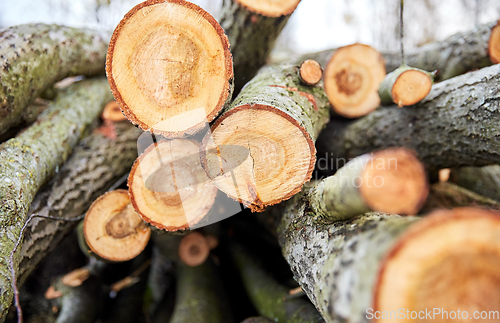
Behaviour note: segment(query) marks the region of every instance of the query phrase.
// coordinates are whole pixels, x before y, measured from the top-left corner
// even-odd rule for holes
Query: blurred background
[[[299,54],[327,49],[358,42],[369,44],[380,50],[397,50],[399,45],[398,36],[398,8],[400,0],[302,0],[275,46],[278,51],[292,51]],[[134,0],[0,0],[0,27],[35,22],[53,23],[112,31],[126,12],[142,1]],[[444,38],[459,31],[467,30],[478,24],[500,19],[500,0],[406,0],[405,5],[405,45],[407,49],[438,39]],[[217,18],[222,0],[192,0]]]

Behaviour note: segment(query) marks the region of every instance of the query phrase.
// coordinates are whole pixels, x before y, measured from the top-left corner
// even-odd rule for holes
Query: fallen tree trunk
[[[107,75],[114,95],[122,110],[130,121],[145,130],[171,138],[178,138],[190,136],[201,130],[214,119],[231,99],[233,88],[233,65],[228,41],[222,28],[211,15],[195,4],[182,0],[148,0],[137,5],[128,12],[115,29],[110,42],[106,64]]]
[[[451,169],[449,181],[453,182],[460,186],[468,189],[472,191],[500,202],[500,165],[490,165],[492,166],[478,167],[464,167]]]
[[[347,220],[328,225],[316,224],[309,214],[307,200],[296,197],[297,203],[288,203],[274,214],[282,222],[277,230],[283,254],[290,265],[296,279],[327,322],[366,322],[374,318],[388,318],[387,313],[397,314],[400,307],[416,313],[427,308],[439,308],[446,311],[467,310],[491,310],[492,306],[482,295],[497,295],[498,275],[496,264],[500,262],[498,252],[500,245],[494,236],[500,232],[500,214],[482,209],[466,208],[438,212],[426,218],[401,216],[376,213],[369,213]],[[458,289],[463,278],[468,280],[467,297],[462,297]],[[479,276],[488,280],[485,284]],[[488,286],[486,291],[482,286]]]
[[[188,323],[192,322],[221,323],[230,322],[230,313],[226,303],[227,301],[222,289],[217,270],[212,261],[208,261],[201,265],[196,267],[190,267],[179,264],[177,268],[177,276],[176,297],[174,311],[169,323]]]
[[[496,22],[492,22],[486,24],[480,25],[469,31],[458,33],[440,41],[430,43],[417,48],[412,51],[405,51],[405,60],[407,65],[427,71],[438,71],[435,80],[439,82],[473,70],[485,67],[500,62],[500,54],[498,48],[500,41],[500,25]],[[317,61],[325,68],[332,54],[337,49],[332,49],[319,52],[301,55],[292,59],[292,62],[299,63],[306,59],[313,59]],[[401,53],[398,51],[382,53],[386,66],[386,72],[389,73],[397,69],[401,64]]]
[[[96,80],[86,81],[73,85],[59,95],[56,101],[50,104],[49,108],[40,115],[36,123],[15,138],[3,143],[0,147],[0,198],[3,202],[0,208],[0,242],[2,253],[0,271],[0,320],[4,318],[7,311],[11,304],[14,293],[12,287],[20,260],[20,249],[14,254],[12,268],[8,261],[18,239],[32,201],[35,195],[42,185],[53,175],[56,168],[64,162],[87,128],[99,115],[104,105],[113,99],[107,82],[105,78]]]
[[[309,301],[299,298],[290,298],[289,289],[279,283],[259,265],[257,260],[251,255],[240,245],[232,243],[231,248],[231,256],[239,272],[248,295],[259,314],[278,322],[288,322],[303,323],[324,322],[323,319]]]
[[[0,30],[0,56],[1,60],[0,73],[1,82],[0,93],[0,134],[30,118],[31,111],[26,109],[43,91],[65,77],[73,75],[89,75],[104,74],[104,69],[107,46],[107,37],[95,31],[84,29],[79,29],[54,25],[36,24],[27,24]]]
[[[233,58],[235,81],[235,95],[239,92],[243,85],[252,79],[260,68],[264,65],[273,47],[275,42],[289,18],[301,0],[294,0],[274,2],[264,2],[248,0],[224,0],[222,6],[219,22],[227,35],[231,46],[231,50]]]
[[[60,168],[53,181],[39,192],[31,205],[29,214],[37,213],[54,217],[72,219],[82,215],[96,198],[105,192],[111,185],[128,171],[137,156],[137,139],[142,132],[128,122],[113,123],[116,140],[105,136],[97,128],[92,134],[81,141],[65,164]],[[40,218],[34,218],[26,229],[21,249],[22,258],[18,270],[19,280],[21,284],[45,257],[77,223],[73,221],[57,221]]]
[[[310,179],[315,161],[315,151],[314,143],[320,130],[328,120],[330,105],[324,93],[321,83],[313,87],[301,85],[299,75],[299,66],[275,66],[262,69],[254,79],[248,83],[235,100],[213,124],[210,131],[203,140],[204,148],[201,152],[202,166],[218,188],[232,198],[248,206],[254,211],[262,211],[266,206],[278,203],[289,198],[299,191],[304,183]],[[230,158],[220,158],[226,155]]]
[[[318,169],[327,175],[333,173],[340,162],[371,151],[388,147],[406,147],[415,150],[426,166],[430,170],[463,166],[477,166],[500,163],[500,142],[498,138],[500,131],[498,127],[500,123],[500,99],[498,85],[500,81],[500,66],[496,65],[436,84],[429,95],[412,109],[398,109],[394,107],[381,108],[364,117],[350,123],[335,121],[328,126],[318,139],[318,160],[325,160],[328,165],[318,165]]]

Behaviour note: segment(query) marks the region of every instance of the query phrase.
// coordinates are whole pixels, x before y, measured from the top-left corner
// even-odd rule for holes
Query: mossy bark
[[[177,283],[176,302],[170,323],[186,323],[190,322],[219,323],[229,322],[231,321],[223,291],[221,287],[221,282],[214,264],[210,260],[197,267],[189,267],[178,263],[177,270]]]
[[[299,73],[299,66],[289,65],[283,65],[279,66],[271,66],[261,69],[258,75],[252,79],[235,99],[230,106],[225,109],[222,118],[224,114],[235,108],[246,105],[253,105],[257,104],[270,106],[282,113],[284,113],[287,117],[296,121],[307,131],[313,141],[315,141],[319,133],[328,120],[331,106],[324,92],[323,83],[321,82],[314,86],[303,85],[300,80]]]
[[[46,111],[40,115],[35,124],[16,137],[3,143],[0,147],[0,199],[2,203],[0,207],[0,242],[2,253],[0,271],[0,320],[3,319],[12,301],[13,294],[10,267],[8,261],[10,254],[19,238],[21,228],[24,224],[30,206],[36,193],[47,180],[54,174],[56,169],[67,159],[73,148],[84,134],[87,128],[99,115],[105,104],[113,99],[106,79],[102,79],[85,81],[71,86],[67,90],[62,92]],[[14,257],[13,269],[17,272],[20,260],[20,247]]]
[[[142,131],[126,121],[114,123],[115,139],[107,137],[98,131],[81,140],[70,157],[59,170],[54,179],[37,194],[30,208],[29,213],[37,213],[54,217],[71,219],[82,215],[94,200],[108,189],[117,180],[130,169],[137,155],[137,140]],[[22,257],[19,267],[19,280],[21,284],[37,265],[77,223],[73,221],[56,221],[48,219],[34,218],[25,231],[21,252]]]
[[[379,213],[368,213],[343,221],[328,225],[316,223],[311,215],[308,206],[308,201],[303,194],[297,194],[293,199],[279,206],[272,208],[269,215],[275,218],[279,242],[282,248],[282,253],[289,264],[296,280],[322,315],[326,322],[368,322],[365,316],[366,310],[372,303],[372,288],[376,280],[380,262],[402,233],[412,224],[418,221],[419,217],[403,217]]]
[[[300,298],[290,298],[288,293],[289,289],[279,283],[259,265],[257,260],[252,257],[241,245],[233,244],[231,247],[231,256],[239,272],[246,290],[252,302],[259,314],[272,319],[276,322],[305,323],[324,322],[320,315],[310,302]]]
[[[489,165],[491,166],[479,167],[465,167],[452,169],[450,175],[450,181],[481,195],[485,196],[500,202],[500,165]]]
[[[231,51],[233,55],[233,59],[235,87],[234,95],[237,95],[243,86],[254,77],[259,69],[264,66],[269,55],[274,46],[275,42],[292,13],[278,17],[270,17],[254,12],[243,6],[236,0],[223,0],[219,21],[227,36],[231,46]]]
[[[498,86],[500,79],[500,65],[495,65],[442,82],[433,86],[430,94],[412,109],[398,109],[394,106],[379,109],[364,117],[352,122],[335,121],[329,124],[318,140],[318,168],[324,174],[332,174],[341,162],[374,150],[390,147],[406,147],[415,150],[426,166],[430,170],[463,166],[477,166],[500,163],[500,127],[500,90]],[[321,164],[325,158],[326,166]]]
[[[446,208],[450,209],[457,207],[473,206],[474,207],[483,207],[500,210],[500,203],[492,199],[469,190],[449,182],[439,182],[431,186],[429,196],[421,211],[424,213],[437,209]]]
[[[488,50],[489,40],[492,29],[498,22],[492,22],[486,24],[480,25],[471,30],[455,34],[443,40],[430,43],[417,48],[412,51],[405,51],[405,61],[407,65],[427,71],[439,71],[434,80],[439,82],[473,70],[485,67],[493,64],[489,57]],[[323,51],[301,55],[288,60],[298,64],[306,59],[313,59],[319,62],[324,68],[335,49],[332,49]],[[388,52],[382,53],[386,64],[386,72],[389,73],[397,69],[401,64],[401,54],[398,50],[397,52]],[[275,62],[278,63],[282,62],[282,59]]]
[[[104,74],[104,69],[107,46],[107,37],[95,31],[65,27],[56,25],[34,24],[28,24],[8,28],[0,31],[0,77],[1,81],[0,92],[0,134],[29,118],[30,113],[26,108],[31,102],[54,83],[68,76],[75,75],[89,75]]]

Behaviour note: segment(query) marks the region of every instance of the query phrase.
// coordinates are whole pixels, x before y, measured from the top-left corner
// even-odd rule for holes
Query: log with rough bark
[[[391,148],[359,156],[352,160],[333,175],[321,181],[308,193],[309,203],[315,222],[330,223],[351,218],[357,215],[373,211],[412,215],[417,214],[427,197],[428,193],[427,175],[423,166],[412,151],[404,148]]]
[[[86,245],[90,248],[90,252],[104,259],[117,262],[130,260],[138,256],[146,247],[149,242],[151,231],[134,209],[130,202],[127,190],[119,189],[104,194],[95,200],[89,208],[84,219],[83,226],[79,227],[83,232],[85,239]]]
[[[451,170],[449,180],[458,185],[489,198],[500,201],[500,165],[489,165],[491,166],[477,167],[469,167],[455,168]]]
[[[240,275],[248,295],[259,314],[278,322],[312,323],[317,322],[324,322],[323,318],[309,301],[299,298],[290,297],[288,288],[282,285],[275,280],[250,253],[241,246],[233,242],[230,247],[231,256]]]
[[[405,51],[405,60],[408,65],[427,71],[438,71],[435,80],[442,81],[476,69],[482,68],[500,62],[500,25],[496,22],[492,22],[486,24],[480,25],[471,30],[453,35],[443,40],[430,43],[417,48],[412,51]],[[317,61],[325,68],[332,54],[337,49],[331,49],[324,51],[302,55],[292,59],[293,62],[299,63],[306,59],[313,59]],[[386,66],[387,73],[394,71],[401,65],[401,54],[398,50],[397,52],[388,52],[382,53]]]
[[[289,203],[281,208],[275,216],[281,219],[278,234],[283,253],[291,268],[296,279],[327,322],[368,322],[376,312],[379,319],[383,312],[397,311],[402,308],[417,312],[429,308],[439,308],[443,310],[491,310],[494,305],[486,299],[497,299],[498,270],[500,243],[497,237],[500,232],[500,213],[476,208],[460,208],[444,211],[437,211],[427,217],[406,217],[377,213],[369,213],[347,220],[328,225],[316,224],[308,213],[307,202],[297,197],[297,203]],[[459,283],[467,279],[467,286]]]
[[[389,74],[388,74],[380,85],[379,92],[382,105],[388,105],[395,104],[400,107],[416,104],[425,98],[429,93],[433,84],[434,75],[426,71],[408,66],[409,65],[402,65]]]
[[[137,155],[137,139],[142,132],[127,121],[112,124],[116,139],[104,136],[98,128],[89,136],[81,140],[70,157],[59,170],[53,180],[38,192],[29,210],[29,214],[37,213],[54,217],[72,219],[82,215],[94,200],[103,193],[130,169]],[[77,223],[73,221],[55,221],[50,219],[34,218],[26,229],[21,249],[22,258],[18,270],[19,282],[22,283],[45,257]]]
[[[0,92],[0,134],[25,121],[33,111],[25,109],[44,91],[56,82],[70,75],[95,75],[104,73],[104,66],[107,47],[107,37],[95,31],[84,29],[78,29],[54,25],[36,24],[27,24],[0,30],[0,77],[1,81]]]
[[[380,85],[384,79],[385,75],[385,63],[380,53],[368,45],[360,44],[354,44],[336,49],[325,68],[324,80],[325,86],[325,91],[336,113],[344,117],[353,118],[359,117],[367,114],[376,109],[380,103],[380,99],[378,92]]]
[[[500,65],[495,65],[451,79],[434,85],[429,95],[412,109],[398,109],[394,107],[381,108],[362,118],[349,123],[335,121],[325,129],[318,140],[318,157],[326,159],[328,166],[320,165],[323,172],[328,174],[334,172],[339,160],[344,160],[378,149],[399,146],[414,149],[429,170],[463,166],[477,166],[500,163],[500,142],[497,138],[500,134],[500,91],[498,87],[500,80]]]
[[[276,322],[268,318],[260,316],[261,317],[250,317],[241,322],[242,323],[271,323]]]
[[[231,98],[233,86],[233,65],[228,41],[223,30],[213,17],[195,4],[182,0],[148,0],[136,6],[128,12],[115,29],[109,45],[106,67],[107,74],[112,91],[122,110],[130,121],[143,129],[172,138],[189,136],[199,131],[215,118]]]
[[[207,239],[204,235],[197,231],[193,231],[183,236],[179,235],[172,235],[153,232],[153,240],[165,257],[173,261],[181,261],[184,265],[192,267],[198,266],[204,263],[207,259],[210,253],[211,248]]]
[[[179,264],[177,270],[177,280],[175,304],[174,310],[171,318],[170,323],[188,323],[193,322],[220,323],[231,322],[231,314],[228,308],[226,296],[222,288],[218,271],[212,261],[207,261],[203,264],[196,267],[190,267]]]
[[[256,74],[259,69],[265,64],[277,38],[291,15],[301,0],[260,1],[250,0],[224,0],[223,2],[219,20],[221,25],[228,37],[234,62],[235,88],[235,94],[237,94],[244,84],[251,80]]]
[[[56,169],[65,161],[88,127],[100,114],[105,104],[112,100],[112,96],[105,78],[94,80],[84,81],[73,85],[58,95],[57,100],[50,104],[49,108],[42,113],[34,124],[15,138],[7,141],[0,145],[0,198],[3,202],[0,207],[0,242],[2,253],[0,260],[0,320],[4,318],[14,295],[12,287],[13,279],[10,265],[8,261],[18,239],[30,206],[37,192],[41,187],[54,173]],[[20,259],[20,247],[13,257],[13,270],[17,272]]]
[[[278,203],[289,198],[299,191],[304,183],[310,179],[315,162],[315,151],[314,143],[320,130],[328,120],[330,107],[320,82],[317,86],[305,86],[300,83],[297,66],[271,66],[260,70],[259,74],[250,82],[245,87],[233,102],[215,122],[203,141],[204,147],[201,158],[203,167],[219,189],[229,196],[256,211],[263,210],[266,206]]]
[[[450,182],[441,182],[433,184],[430,188],[429,195],[421,211],[422,213],[426,213],[436,209],[462,207],[468,206],[475,207],[481,207],[500,210],[500,203],[492,199],[474,192]]]
[[[201,165],[199,152],[200,146],[199,142],[191,139],[175,139],[155,142],[137,159],[132,168],[128,181],[130,200],[134,208],[144,220],[158,228],[169,231],[176,231],[189,229],[199,223],[209,212],[215,200],[218,191],[217,188],[207,176]]]

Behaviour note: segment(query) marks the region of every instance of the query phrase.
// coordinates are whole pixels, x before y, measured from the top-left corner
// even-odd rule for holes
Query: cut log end
[[[178,253],[181,260],[186,265],[191,267],[198,266],[204,263],[208,257],[210,253],[210,247],[207,240],[201,233],[197,232],[193,232],[183,237],[179,245]]]
[[[314,143],[304,128],[295,120],[280,110],[271,106],[254,104],[256,105],[243,105],[233,109],[218,119],[212,128],[212,137],[219,150],[211,149],[209,136],[205,137],[204,142],[206,155],[202,157],[203,166],[208,174],[223,174],[212,178],[217,186],[230,197],[258,212],[263,210],[266,206],[278,203],[289,198],[299,191],[304,183],[310,179],[315,161],[315,152]]]
[[[200,163],[199,148],[200,144],[194,140],[182,139],[176,139],[169,141],[162,141],[152,144],[135,162],[130,173],[128,183],[131,202],[135,209],[145,221],[161,229],[169,231],[175,231],[187,229],[201,221],[210,210],[217,194],[217,188],[207,176]]]
[[[323,74],[323,71],[320,65],[317,61],[313,60],[306,60],[300,65],[299,74],[300,78],[302,82],[308,85],[314,85],[318,83],[321,79]]]
[[[63,276],[61,280],[62,283],[67,286],[72,287],[76,287],[80,286],[89,278],[90,274],[90,272],[88,268],[78,268]]]
[[[120,121],[126,120],[126,118],[121,111],[121,110],[117,102],[113,100],[106,105],[101,116],[101,118],[105,121],[119,122]]]
[[[491,311],[500,300],[500,275],[498,269],[500,265],[500,242],[497,238],[500,234],[500,214],[492,211],[474,208],[461,208],[447,211],[436,211],[406,232],[385,259],[378,276],[378,281],[374,294],[374,311],[396,311],[401,308],[417,312],[432,308],[456,313],[457,309],[469,312],[469,319],[474,311]],[[449,321],[446,314],[435,316],[438,322]],[[384,319],[383,322],[395,322],[399,320],[393,319]],[[498,321],[497,317],[491,321]]]
[[[235,0],[249,10],[253,12],[258,13],[264,16],[271,17],[278,17],[286,15],[290,15],[294,11],[298,4],[299,4],[300,0],[272,0],[274,1],[266,0]]]
[[[372,210],[376,210],[382,212],[413,215],[417,213],[423,205],[427,197],[429,189],[425,168],[412,151],[404,148],[387,149],[374,153],[365,168],[360,177],[361,181],[360,191],[364,201]]]
[[[98,198],[90,207],[85,217],[83,229],[86,242],[91,250],[100,257],[112,261],[124,261],[132,259],[141,253],[149,242],[150,234],[150,230],[131,206],[127,190],[116,190],[105,194]]]
[[[492,63],[496,64],[500,63],[500,19],[498,24],[493,27],[490,36],[488,47],[488,52],[490,59]]]
[[[106,69],[111,88],[116,99],[127,118],[144,129],[170,137],[183,137],[197,132],[214,119],[231,96],[233,77],[232,59],[227,38],[222,29],[212,16],[194,4],[181,0],[149,0],[134,7],[122,20],[115,30],[109,44]]]
[[[333,54],[326,67],[324,82],[325,82],[325,91],[333,107],[335,112],[342,116],[353,118],[363,116],[376,109],[380,103],[380,99],[378,95],[378,89],[386,74],[385,69],[385,64],[382,55],[377,51],[369,46],[361,44],[355,44],[340,48]]]
[[[424,99],[429,93],[432,87],[433,81],[427,72],[414,69],[410,69],[400,74],[394,83],[391,92],[394,103],[398,105],[398,107],[413,105]]]

